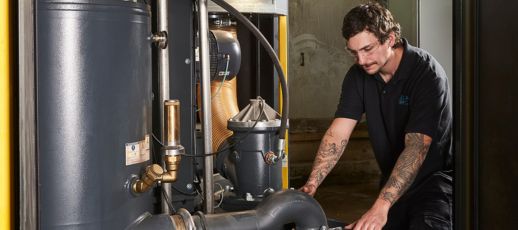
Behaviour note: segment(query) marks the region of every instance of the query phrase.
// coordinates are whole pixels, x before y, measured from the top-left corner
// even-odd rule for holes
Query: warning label
[[[144,139],[140,141],[131,143],[126,143],[125,146],[126,166],[141,163],[149,160],[150,158],[150,154],[149,150],[150,146],[149,140],[149,135],[146,135]]]

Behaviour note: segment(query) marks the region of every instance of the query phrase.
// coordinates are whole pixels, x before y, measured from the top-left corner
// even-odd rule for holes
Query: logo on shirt
[[[404,105],[408,106],[409,104],[409,97],[404,95],[401,95],[399,99],[399,105]]]

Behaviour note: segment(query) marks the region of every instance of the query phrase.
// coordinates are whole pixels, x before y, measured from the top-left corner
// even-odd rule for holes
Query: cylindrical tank
[[[37,78],[37,141],[38,163],[38,204],[40,229],[124,229],[145,213],[153,211],[154,198],[151,191],[136,196],[130,192],[131,182],[150,161],[149,140],[151,133],[151,44],[149,38],[151,34],[150,7],[142,1],[104,0],[39,0],[37,4],[36,22]]]

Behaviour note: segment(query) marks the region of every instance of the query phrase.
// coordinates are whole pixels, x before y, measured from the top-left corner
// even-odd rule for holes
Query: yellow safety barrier
[[[11,107],[11,102],[10,49],[10,1],[6,0],[0,1],[0,229],[3,230],[11,229],[12,216],[11,215],[11,206],[12,202],[11,197],[11,178],[12,174],[11,169]]]
[[[279,57],[284,73],[287,82],[288,79],[288,61],[287,57],[288,49],[287,38],[288,34],[287,21],[287,16],[279,16]],[[285,147],[285,152],[286,156],[282,163],[282,185],[283,189],[287,189],[289,186],[289,180],[288,149],[288,145],[289,141],[288,139],[289,135],[287,130],[286,132]],[[282,90],[280,90],[279,100],[280,102],[280,109],[282,114]]]

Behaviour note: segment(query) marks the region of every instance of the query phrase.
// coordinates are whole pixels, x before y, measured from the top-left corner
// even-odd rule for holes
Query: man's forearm
[[[409,133],[405,135],[405,148],[399,157],[391,174],[384,188],[381,190],[379,198],[388,202],[392,205],[405,193],[413,182],[427,154],[431,142],[431,138],[425,135],[417,133]]]
[[[333,131],[328,130],[324,136],[317,152],[312,171],[309,178],[308,182],[313,183],[317,186],[319,186],[335,165],[341,156],[348,142],[347,139],[334,136]]]

